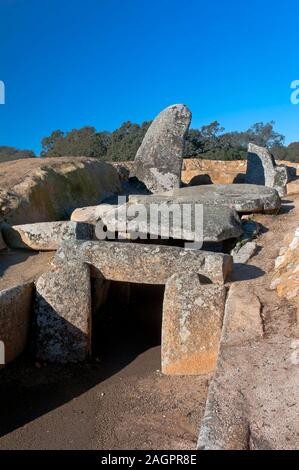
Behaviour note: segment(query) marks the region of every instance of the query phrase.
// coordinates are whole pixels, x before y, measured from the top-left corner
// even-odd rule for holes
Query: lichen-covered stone
[[[228,295],[225,307],[225,311],[221,341],[221,345],[229,345],[242,344],[249,340],[260,340],[263,336],[262,306],[258,297],[248,286],[241,283],[231,285]]]
[[[77,259],[90,264],[93,268],[91,274],[96,275],[96,269],[108,280],[137,283],[154,284],[164,284],[171,275],[177,272],[188,272],[193,271],[215,283],[223,284],[232,267],[232,257],[225,254],[160,245],[155,245],[136,243],[126,243],[102,241],[82,242],[78,241],[62,242],[54,258],[54,265],[59,266]]]
[[[162,372],[169,375],[205,374],[214,371],[217,358],[225,301],[226,291],[224,287],[213,285],[202,285],[197,274],[190,272],[182,274],[174,274],[166,283],[163,305],[162,344]]]
[[[160,203],[164,202],[173,203],[199,203],[212,206],[227,206],[234,209],[240,213],[253,213],[257,212],[274,213],[278,211],[281,205],[281,201],[277,191],[273,188],[251,184],[232,184],[218,185],[217,184],[180,188],[158,194],[150,195],[133,195],[128,198],[131,203]]]
[[[75,209],[71,215],[71,220],[77,222],[85,223],[95,225],[102,217],[105,214],[118,207],[117,205],[109,204],[104,204],[104,203],[99,205],[93,206],[84,207]]]
[[[55,271],[43,274],[38,280],[36,284],[35,313],[37,334],[36,338],[37,358],[46,362],[55,362],[62,363],[82,361],[88,357],[91,347],[91,301],[90,270],[88,265],[80,262],[67,263]]]
[[[148,204],[127,204],[106,213],[102,215],[102,220],[110,232],[117,232],[136,234],[145,238],[148,234],[152,238],[157,238],[160,236],[164,238],[170,238],[188,241],[207,242],[217,242],[232,238],[238,238],[243,232],[238,213],[229,207],[205,206],[193,204],[166,204]]]
[[[33,287],[33,283],[25,283],[27,284],[20,285],[0,291],[0,341],[4,342],[5,356],[5,363],[9,363],[23,352],[27,343],[30,323]]]
[[[92,239],[93,231],[91,226],[87,224],[71,221],[59,221],[55,222],[44,222],[31,224],[17,225],[10,227],[6,225],[3,229],[4,236],[8,245],[12,248],[28,249],[40,251],[47,251],[56,250],[62,240],[70,240],[75,239],[84,240],[88,240]]]
[[[135,157],[134,168],[131,172],[131,176],[137,177],[151,192],[164,191],[180,186],[182,162],[185,137],[191,121],[191,113],[185,105],[178,104],[170,106],[162,111],[154,120],[150,126]]]
[[[276,165],[274,157],[266,148],[250,143],[248,147],[247,170],[245,178],[246,183],[252,184],[263,185],[276,189],[281,197],[286,194],[286,186],[288,182],[288,172],[286,167]]]

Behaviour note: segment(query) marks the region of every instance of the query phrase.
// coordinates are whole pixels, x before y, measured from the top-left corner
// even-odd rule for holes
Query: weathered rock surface
[[[239,184],[217,185],[209,185],[180,188],[162,193],[151,195],[133,195],[129,197],[129,202],[133,203],[160,203],[164,202],[173,203],[200,203],[205,205],[220,206],[227,206],[234,209],[240,213],[262,212],[271,213],[278,211],[281,204],[280,198],[276,190],[268,187],[248,184]]]
[[[288,182],[288,172],[285,166],[277,166],[274,158],[271,154],[268,149],[250,143],[248,147],[248,157],[247,170],[245,179],[246,183],[252,184],[263,185],[276,189],[281,197],[286,194],[286,186]]]
[[[82,223],[70,221],[60,221],[56,222],[48,222],[11,226],[13,227],[3,227],[3,234],[8,245],[12,248],[28,249],[40,251],[49,251],[57,249],[62,240],[70,240],[75,239],[84,240],[88,240],[92,239],[93,232],[90,225]]]
[[[180,274],[174,274],[166,283],[163,305],[162,344],[162,373],[170,375],[203,374],[212,372],[215,367],[218,351],[225,301],[226,291],[224,287],[213,285],[201,285],[198,275],[191,272]]]
[[[153,121],[146,134],[140,147],[137,152],[134,163],[134,169],[131,173],[131,176],[135,176],[146,185],[147,189],[153,192],[164,191],[180,186],[182,162],[185,136],[190,124],[191,118],[191,113],[185,105],[180,104],[173,105],[163,110]]]
[[[26,284],[20,285],[0,291],[0,341],[4,342],[5,354],[5,364],[10,362],[21,354],[24,350],[27,343],[29,329],[30,325],[33,288],[33,283],[28,283]]]
[[[67,220],[75,208],[101,203],[105,198],[122,190],[117,170],[111,165],[95,158],[75,157],[61,157],[59,158],[29,158],[8,162],[1,163],[0,180],[0,218],[12,225],[61,220]]]
[[[197,205],[194,203],[188,205],[180,204],[170,204],[152,205],[148,204],[127,204],[106,213],[102,215],[102,220],[110,232],[126,232],[136,239],[137,237],[146,238],[148,234],[152,239],[160,236],[165,239],[170,238],[188,241],[207,242],[217,242],[232,238],[238,238],[243,232],[240,220],[237,212],[228,207],[206,206]]]
[[[65,264],[55,271],[43,274],[38,280],[36,284],[35,310],[37,334],[36,338],[37,358],[43,361],[62,363],[82,361],[89,356],[91,345],[91,301],[90,270],[88,265],[79,262]]]
[[[224,317],[221,341],[223,345],[243,344],[249,340],[260,340],[263,336],[263,330],[262,309],[261,302],[254,292],[245,285],[241,283],[237,283],[230,287],[225,307],[225,313]]]
[[[99,205],[93,206],[84,207],[75,209],[71,215],[71,220],[77,222],[81,222],[94,225],[101,219],[103,215],[112,210],[118,207],[117,205],[103,203]]]
[[[243,245],[232,250],[231,254],[233,258],[234,263],[241,263],[245,264],[257,251],[258,247],[256,242],[254,241],[250,241],[248,242],[247,242]]]
[[[176,247],[135,243],[127,243],[100,241],[87,242],[73,241],[69,242],[62,242],[54,258],[54,265],[59,266],[77,259],[90,264],[108,280],[137,283],[152,284],[164,284],[171,275],[177,272],[196,272],[203,278],[208,279],[215,283],[223,284],[227,276],[232,271],[232,257],[226,254],[187,249]],[[93,269],[91,274],[96,275]]]
[[[276,289],[279,296],[284,297],[289,300],[298,300],[298,313],[299,311],[299,228],[297,228],[293,237],[286,235],[286,246],[282,247],[278,257],[275,262],[275,272],[272,279],[271,288]],[[299,314],[298,316],[298,322],[299,320]]]

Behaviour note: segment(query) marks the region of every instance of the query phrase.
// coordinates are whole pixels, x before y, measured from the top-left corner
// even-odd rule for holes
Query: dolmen
[[[194,250],[170,246],[102,241],[63,241],[56,253],[53,264],[53,271],[43,274],[36,283],[35,307],[37,356],[40,361],[64,363],[82,361],[89,357],[91,350],[92,302],[91,285],[91,278],[146,284],[166,285],[163,305],[162,346],[162,371],[167,374],[197,374],[210,372],[214,369],[218,351],[226,293],[224,283],[232,268],[232,256],[225,254]]]

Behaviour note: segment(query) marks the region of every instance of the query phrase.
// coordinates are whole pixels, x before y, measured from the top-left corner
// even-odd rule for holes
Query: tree
[[[299,142],[294,142],[290,144],[289,144],[287,148],[287,160],[291,161],[292,162],[299,163]]]
[[[35,153],[31,150],[20,150],[14,147],[6,146],[0,146],[0,162],[15,160],[25,158],[33,158],[35,157]]]
[[[140,125],[132,123],[128,120],[112,133],[111,138],[111,142],[107,150],[107,161],[120,161],[133,160],[151,123],[152,122],[144,122]]]

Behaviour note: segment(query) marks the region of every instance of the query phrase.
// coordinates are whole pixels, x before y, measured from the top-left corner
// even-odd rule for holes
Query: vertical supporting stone
[[[20,355],[24,350],[26,346],[28,338],[28,334],[30,323],[32,304],[33,283],[28,283],[0,291],[0,340],[4,351],[4,363],[7,364]]]
[[[55,362],[62,363],[82,361],[87,358],[90,353],[91,347],[91,302],[90,269],[88,264],[77,262],[72,263],[68,263],[55,271],[43,274],[38,280],[36,286],[36,293],[35,306],[37,329],[37,355],[38,359],[48,362]]]
[[[226,291],[224,287],[211,284],[201,285],[198,273],[187,273],[181,274],[177,273],[171,276],[166,283],[163,306],[162,339],[162,372],[169,375],[191,375],[208,373],[214,370],[217,358],[225,303]]]

